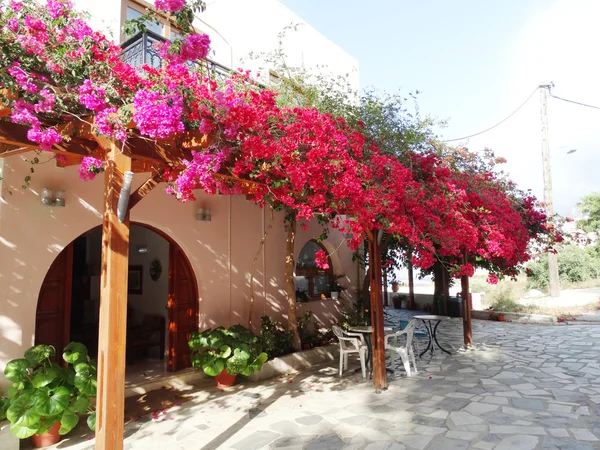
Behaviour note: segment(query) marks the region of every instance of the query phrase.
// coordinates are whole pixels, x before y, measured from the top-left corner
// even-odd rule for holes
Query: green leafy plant
[[[218,376],[225,368],[230,375],[241,375],[249,376],[258,371],[267,360],[268,354],[260,350],[257,337],[248,329],[240,325],[235,325],[227,329],[221,327],[206,330],[200,333],[193,333],[188,343],[192,352],[191,357],[193,368],[202,369],[208,376]]]
[[[347,311],[342,312],[343,319],[340,325],[343,329],[347,330],[351,327],[358,326],[362,326],[369,325],[370,318],[369,313],[364,307],[362,301],[360,298],[356,298],[351,308]]]
[[[318,331],[313,321],[314,316],[312,312],[308,311],[298,318],[298,330],[302,344],[312,346],[316,345],[319,341]]]
[[[0,421],[2,421],[6,419],[6,412],[8,408],[10,405],[10,400],[6,397],[1,395],[2,391],[0,389]]]
[[[96,395],[96,368],[89,357],[86,346],[77,342],[71,342],[64,350],[62,357],[67,364],[63,366],[52,360],[56,355],[56,349],[50,345],[37,345],[27,350],[23,358],[10,361],[6,366],[4,373],[5,377],[14,384],[7,391],[8,398],[0,403],[0,420],[2,416],[1,410],[6,406],[6,417],[11,423],[10,430],[17,438],[24,439],[36,434],[42,434],[48,431],[55,423],[60,422],[59,434],[64,435],[71,431],[79,421],[79,414],[90,414],[87,421],[89,428],[95,430],[95,413],[91,409],[90,399]]]
[[[270,319],[270,317],[265,315],[261,317],[261,332],[258,338],[258,342],[263,351],[267,353],[270,358],[281,356],[293,352],[292,343],[293,336],[291,331],[285,330],[281,323]]]

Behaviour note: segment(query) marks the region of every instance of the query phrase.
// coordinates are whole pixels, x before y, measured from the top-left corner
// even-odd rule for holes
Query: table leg
[[[432,335],[431,325],[429,321],[424,320],[423,322],[428,332],[428,336],[429,340],[426,349],[419,355],[420,359],[431,347],[431,351],[433,352]],[[428,325],[429,322],[429,327]]]
[[[441,321],[442,320],[438,321],[433,329],[433,337],[438,347],[444,352],[450,355],[451,353],[442,347],[438,342],[436,334],[438,326],[441,322]]]

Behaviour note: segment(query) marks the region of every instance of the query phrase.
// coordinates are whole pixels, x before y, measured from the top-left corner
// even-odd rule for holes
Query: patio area
[[[225,391],[216,390],[213,379],[202,380],[186,393],[192,399],[168,410],[139,418],[130,418],[125,428],[125,449],[206,449],[229,448],[244,450],[267,448],[304,449],[425,449],[429,450],[474,449],[599,449],[600,443],[600,326],[547,326],[477,321],[473,321],[474,349],[461,351],[462,323],[460,318],[442,322],[438,331],[440,342],[454,348],[452,356],[437,351],[432,359],[428,354],[418,361],[419,374],[409,377],[390,378],[389,388],[384,394],[376,394],[370,382],[352,372],[340,379],[337,375],[337,361],[310,371],[258,383],[245,382]],[[94,449],[93,434],[82,426],[54,448]],[[388,310],[391,323],[406,315],[406,311]]]

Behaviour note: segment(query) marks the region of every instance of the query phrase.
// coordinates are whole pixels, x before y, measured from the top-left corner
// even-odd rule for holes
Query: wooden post
[[[408,255],[407,267],[408,269],[409,296],[409,301],[410,309],[414,310],[416,306],[415,304],[414,283],[414,279],[412,259],[412,250],[409,250]]]
[[[469,276],[461,276],[461,292],[463,312],[463,326],[464,342],[465,346],[470,347],[472,344],[472,337],[471,314],[471,306],[469,288]],[[467,262],[466,250],[463,254],[463,264]]]
[[[370,271],[370,281],[371,321],[373,331],[372,336],[373,372],[373,382],[376,390],[387,389],[386,367],[385,360],[384,323],[382,293],[381,247],[377,235],[379,230],[372,230],[368,236],[369,259]]]
[[[129,238],[129,212],[122,224],[117,218],[117,206],[123,179],[123,173],[131,169],[131,158],[123,153],[114,141],[101,140],[101,144],[108,152],[108,159],[105,174],[104,210],[102,234],[102,260],[98,355],[98,384],[96,412],[97,416],[96,429],[96,450],[123,450],[125,375],[127,295]]]

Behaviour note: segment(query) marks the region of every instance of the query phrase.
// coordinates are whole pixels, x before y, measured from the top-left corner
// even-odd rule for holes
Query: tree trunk
[[[471,310],[469,286],[469,277],[465,275],[461,277],[461,291],[463,314],[463,323],[464,345],[468,347],[472,346],[472,333],[471,314]],[[466,251],[463,251],[463,263],[466,263],[468,261]]]
[[[443,294],[443,268],[440,262],[436,262],[434,265],[434,293],[433,298],[432,313],[437,314],[441,313],[440,309],[441,301]]]
[[[370,311],[371,302],[370,298],[370,288],[371,270],[372,264],[370,263],[365,272],[365,277],[363,283],[361,297],[364,309]],[[387,251],[387,247],[389,246],[393,239],[391,235],[386,235],[385,239],[380,242],[380,253],[383,253]]]
[[[383,270],[383,274],[384,296],[383,300],[384,306],[390,306],[390,303],[388,297],[388,285],[387,274],[387,270]]]
[[[448,311],[448,306],[450,295],[450,275],[448,271],[445,266],[442,266],[442,269],[444,277],[443,292],[442,291],[443,297],[442,309],[441,313],[446,316]]]
[[[412,249],[408,253],[408,259],[407,263],[408,273],[409,295],[409,309],[414,310],[416,305],[415,304],[414,283],[414,279],[412,259]]]
[[[254,285],[256,266],[258,259],[263,251],[267,236],[274,223],[274,212],[271,207],[270,212],[271,216],[270,223],[266,229],[265,229],[257,251],[252,263],[251,269],[250,288],[250,296],[248,316],[248,329],[253,332],[253,324],[252,319],[255,300],[255,294]]]
[[[295,351],[301,351],[301,343],[298,331],[297,323],[296,308],[297,301],[296,298],[296,290],[294,276],[295,265],[294,252],[296,228],[296,222],[294,219],[289,225],[289,229],[287,234],[285,263],[284,274],[285,284],[288,302],[288,330],[292,332],[293,337],[292,342],[292,346]]]

